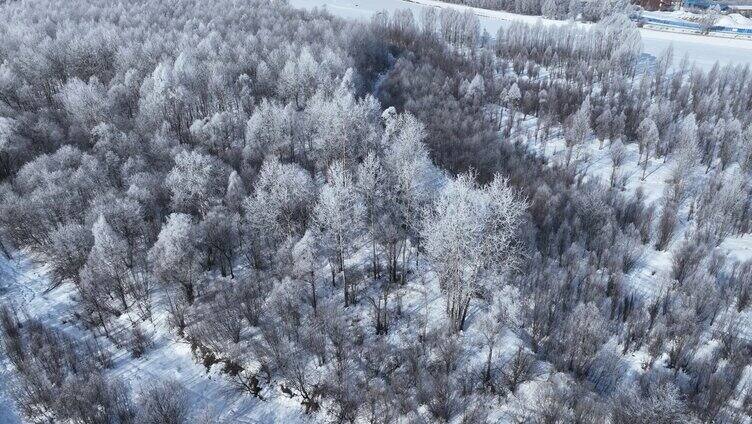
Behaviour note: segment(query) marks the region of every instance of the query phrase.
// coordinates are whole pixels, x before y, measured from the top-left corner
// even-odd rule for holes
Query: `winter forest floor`
[[[195,418],[206,416],[211,417],[211,423],[235,423],[239,424],[320,422],[320,415],[305,415],[298,399],[289,397],[273,386],[267,386],[260,394],[263,400],[240,392],[230,384],[221,370],[223,364],[216,364],[207,369],[192,352],[188,343],[178,337],[168,325],[164,302],[157,299],[154,320],[142,322],[141,326],[151,335],[154,344],[142,358],[132,358],[126,346],[115,346],[102,336],[94,336],[99,343],[108,343],[108,348],[113,354],[114,366],[108,371],[108,375],[121,378],[135,393],[152,382],[168,380],[178,382],[185,390]],[[0,299],[16,307],[23,318],[35,319],[78,340],[92,340],[92,333],[78,322],[75,309],[76,291],[74,284],[68,283],[52,288],[45,267],[32,261],[27,253],[15,252],[13,258],[0,258]],[[401,344],[444,323],[444,303],[433,273],[427,271],[423,277],[408,281],[400,293],[402,314],[408,323],[389,335],[390,343]],[[510,394],[509,402],[491,413],[498,420],[504,420],[507,412],[535,395],[538,382],[548,380],[556,375],[547,372],[548,366],[542,365],[536,378],[522,384],[516,394]],[[21,423],[21,417],[4,391],[9,390],[5,375],[11,375],[11,364],[4,358],[0,359],[0,424]],[[499,339],[503,350],[495,354],[501,357],[512,357],[522,343],[512,331],[505,330]],[[470,361],[482,366],[485,356],[481,343],[481,335],[472,329],[465,337],[474,341],[469,349],[477,348]],[[369,250],[366,245],[348,261],[351,271],[366,267]],[[360,309],[350,310],[349,319],[358,321],[370,319],[366,310]],[[326,279],[329,269],[322,269],[322,278]],[[473,323],[477,319],[471,312],[468,322]],[[124,323],[131,318],[124,316],[119,319]],[[122,337],[114,333],[113,339]],[[421,267],[427,267],[421,259]]]
[[[178,339],[167,325],[165,313],[157,313],[152,321],[143,326],[152,335],[154,344],[148,355],[137,359],[131,357],[125,346],[112,346],[114,365],[110,372],[113,377],[119,377],[128,382],[132,390],[137,390],[145,384],[166,379],[177,381],[187,391],[190,404],[221,422],[244,424],[282,422],[306,422],[296,400],[291,400],[272,390],[264,392],[266,402],[238,393],[219,372],[220,364],[208,370],[193,356],[190,346],[183,340]],[[70,282],[51,289],[45,266],[34,263],[24,252],[16,252],[13,258],[0,258],[0,299],[9,300],[21,311],[22,316],[39,320],[53,328],[59,329],[78,340],[91,339],[91,333],[77,322],[75,315],[75,288]],[[0,424],[21,423],[11,401],[3,395],[5,377],[10,374],[9,363],[0,357]],[[97,338],[101,341],[108,342],[102,336]]]
[[[623,165],[619,166],[617,173],[617,187],[625,197],[634,196],[637,191],[641,191],[646,204],[658,214],[661,208],[660,201],[670,181],[672,168],[676,165],[673,159],[666,160],[651,158],[646,166],[644,176],[637,143],[625,144],[626,157]],[[681,243],[688,229],[688,219],[682,219],[673,241],[666,250],[661,251],[651,248],[644,253],[635,270],[629,275],[632,288],[646,296],[656,296],[663,289],[655,283],[670,278],[671,266],[671,250]],[[613,168],[608,141],[603,141],[594,137],[582,145],[575,147],[573,157],[579,174],[583,175],[583,181],[594,178],[606,186],[610,184]],[[561,133],[555,133],[547,140],[536,140],[535,135],[536,118],[519,121],[518,128],[513,133],[512,138],[521,142],[538,155],[547,159],[550,165],[564,166],[567,149],[565,139]],[[717,249],[732,260],[742,262],[752,258],[752,235],[746,234],[726,237]],[[698,165],[694,171],[696,186],[700,187],[708,183],[709,175],[704,165]],[[752,314],[747,311],[747,327],[752,326]],[[686,218],[690,207],[686,206],[683,211]],[[733,167],[724,172],[728,175],[735,171]]]

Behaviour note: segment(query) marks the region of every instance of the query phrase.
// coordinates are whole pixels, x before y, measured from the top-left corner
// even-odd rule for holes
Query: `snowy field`
[[[660,31],[642,28],[641,32],[645,54],[656,57],[673,44],[675,63],[679,62],[685,54],[697,65],[708,70],[717,62],[721,65],[738,64],[752,64],[752,40],[730,39],[691,34]],[[347,18],[368,19],[374,14],[385,10],[390,11],[409,8],[417,15],[425,7],[453,7],[461,10],[471,9],[478,15],[482,27],[493,36],[499,28],[507,26],[513,21],[523,21],[530,24],[540,21],[551,24],[566,24],[562,21],[545,20],[537,17],[521,15],[506,12],[487,10],[458,5],[451,5],[431,0],[288,0],[292,6],[304,8],[326,7],[332,14]]]

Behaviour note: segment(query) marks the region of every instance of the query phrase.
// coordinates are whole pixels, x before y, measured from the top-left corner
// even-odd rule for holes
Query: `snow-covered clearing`
[[[675,62],[678,63],[685,55],[698,66],[708,70],[717,62],[721,65],[752,64],[752,40],[711,37],[694,34],[660,31],[642,28],[641,32],[644,52],[649,55],[657,57],[673,44]],[[512,21],[521,21],[532,24],[538,22],[563,25],[569,22],[548,20],[537,17],[483,9],[473,8],[467,6],[443,3],[435,0],[290,0],[290,5],[303,8],[326,7],[332,14],[347,18],[368,19],[376,13],[401,9],[410,9],[417,15],[425,7],[450,7],[462,10],[470,9],[478,15],[482,28],[493,36],[499,28],[508,26]]]
[[[727,237],[719,247],[739,261],[746,261],[752,259],[752,234],[739,235],[741,236]]]

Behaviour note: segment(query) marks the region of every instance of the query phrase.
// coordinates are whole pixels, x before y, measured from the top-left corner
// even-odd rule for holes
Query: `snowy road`
[[[641,29],[644,52],[656,57],[673,43],[676,63],[686,54],[690,60],[705,69],[709,69],[717,62],[722,65],[731,64],[752,64],[752,40],[711,37],[690,34]],[[417,15],[424,8],[441,4],[431,0],[416,0],[412,1],[400,0],[288,0],[291,5],[307,9],[324,6],[333,14],[342,17],[360,19],[368,19],[374,14],[384,10],[411,9]],[[531,23],[537,22],[540,18],[479,9],[474,9],[483,28],[493,35],[502,27],[507,25],[515,19]],[[544,20],[545,23],[562,24],[561,21]],[[459,9],[468,8],[463,6],[450,5]],[[448,6],[441,3],[442,7]]]

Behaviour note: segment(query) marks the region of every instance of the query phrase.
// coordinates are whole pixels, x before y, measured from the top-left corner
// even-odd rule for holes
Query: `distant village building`
[[[752,17],[752,0],[747,1],[734,1],[696,0],[633,0],[632,2],[640,6],[644,9],[650,11],[668,11],[677,10],[682,7],[687,9],[704,10],[712,7],[716,7],[722,11],[730,13],[738,13],[748,17]]]
[[[633,2],[639,5],[645,9],[645,10],[654,11],[658,10],[665,11],[673,10],[677,8],[681,5],[681,0],[637,0]]]
[[[729,13],[737,13],[747,17],[752,18],[752,4],[748,5],[729,5],[728,7]]]
[[[686,9],[706,10],[712,7],[718,9],[722,11],[728,11],[730,7],[726,4],[721,2],[709,0],[684,0],[681,5]]]

